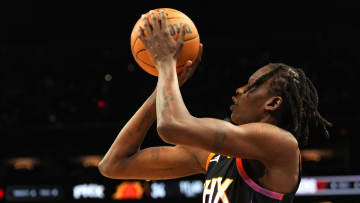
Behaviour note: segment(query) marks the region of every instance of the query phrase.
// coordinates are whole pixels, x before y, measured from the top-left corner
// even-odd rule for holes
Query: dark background
[[[319,110],[334,126],[330,130],[330,140],[318,133],[311,134],[310,143],[305,149],[333,149],[333,156],[317,162],[304,160],[304,175],[343,175],[358,174],[360,167],[357,158],[359,154],[358,136],[355,130],[359,120],[359,111],[357,105],[357,69],[360,65],[359,50],[359,41],[360,28],[357,16],[358,8],[355,1],[312,3],[289,3],[263,2],[249,3],[230,1],[179,1],[175,2],[107,1],[0,1],[0,7],[0,93],[0,157],[3,161],[0,176],[4,180],[18,182],[20,176],[5,163],[8,158],[23,156],[39,157],[43,164],[37,175],[26,173],[29,180],[49,177],[63,179],[69,174],[83,173],[68,160],[74,156],[94,154],[103,155],[110,146],[121,128],[152,92],[156,84],[156,77],[149,75],[137,66],[130,52],[130,36],[132,28],[141,15],[152,9],[166,7],[177,9],[188,15],[197,26],[204,49],[203,60],[193,78],[182,88],[183,98],[190,112],[195,116],[225,119],[230,116],[229,107],[236,88],[245,84],[249,76],[260,67],[270,62],[282,62],[304,70],[319,91]],[[144,141],[143,147],[165,144],[156,136],[156,131],[153,127]],[[112,75],[111,82],[104,79],[106,74]],[[97,171],[93,170],[90,174],[97,177]],[[104,102],[104,107],[99,107],[99,102]]]

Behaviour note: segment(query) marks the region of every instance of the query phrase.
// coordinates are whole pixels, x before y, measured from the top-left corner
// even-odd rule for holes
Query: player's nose
[[[235,96],[232,96],[232,100],[235,105],[237,102],[237,100]]]

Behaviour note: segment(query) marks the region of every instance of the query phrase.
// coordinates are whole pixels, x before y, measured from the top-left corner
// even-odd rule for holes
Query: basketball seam
[[[144,61],[139,57],[138,58],[138,54],[142,52],[142,51],[146,51],[146,49],[143,49],[139,50],[136,54],[136,58],[143,63],[153,68],[154,68],[156,67],[152,65],[147,63]]]
[[[156,67],[152,65],[145,62],[139,57],[138,58],[138,54],[144,51],[146,51],[146,49],[143,49],[139,50],[136,54],[136,59],[137,59],[143,63],[153,68],[154,68]],[[188,41],[198,38],[198,36],[196,36],[189,39],[183,41],[185,42],[186,41]],[[184,64],[180,66],[176,66],[178,67],[176,68],[184,66]],[[136,43],[136,40],[139,38],[136,38],[135,41]],[[134,44],[135,46],[135,43]]]

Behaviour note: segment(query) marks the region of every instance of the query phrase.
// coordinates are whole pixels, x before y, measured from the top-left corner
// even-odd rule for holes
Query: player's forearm
[[[133,116],[122,129],[109,149],[99,164],[99,168],[102,173],[108,171],[116,170],[121,167],[121,164],[126,163],[122,161],[125,160],[132,155],[136,153],[139,149],[147,132],[152,125],[156,119],[156,109],[155,105],[156,101],[156,92],[153,92],[151,96],[150,96]]]
[[[187,119],[191,116],[186,107],[182,98],[179,87],[178,82],[177,75],[174,67],[165,67],[159,70],[159,77],[157,87],[157,97],[156,104],[157,112],[156,110],[157,116],[157,127],[160,137],[165,141],[166,141],[168,133],[175,125],[183,120]]]

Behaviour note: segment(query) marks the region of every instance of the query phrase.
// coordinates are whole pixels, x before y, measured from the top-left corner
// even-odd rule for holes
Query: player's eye
[[[253,84],[255,83],[252,84],[247,86],[245,90],[244,89],[244,93],[246,93],[254,91],[256,88],[257,87]]]

